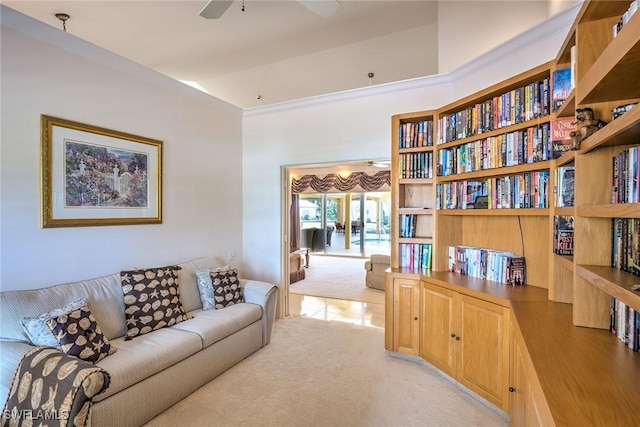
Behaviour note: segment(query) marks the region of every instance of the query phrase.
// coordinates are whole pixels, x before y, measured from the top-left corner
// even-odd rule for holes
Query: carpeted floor
[[[148,423],[148,427],[181,426],[337,427],[466,426],[509,426],[503,413],[485,404],[465,391],[461,387],[426,364],[393,356],[384,349],[384,330],[336,322],[327,322],[311,319],[294,318],[276,320],[271,343],[204,386]]]
[[[290,293],[355,301],[384,304],[384,291],[367,288],[365,284],[365,271],[364,266],[366,259],[345,257],[323,256],[311,255],[310,266],[306,271],[306,278],[290,285]]]

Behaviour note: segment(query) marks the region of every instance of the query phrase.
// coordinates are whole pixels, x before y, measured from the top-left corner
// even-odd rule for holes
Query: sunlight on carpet
[[[380,290],[367,288],[365,284],[365,273],[364,265],[367,259],[344,257],[323,256],[311,255],[310,266],[306,271],[306,278],[291,285],[290,292],[294,294],[308,295],[322,297],[384,304],[384,292]]]

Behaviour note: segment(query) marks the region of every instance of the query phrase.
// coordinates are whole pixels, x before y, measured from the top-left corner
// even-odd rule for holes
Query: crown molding
[[[450,76],[447,74],[436,74],[433,75],[386,83],[360,88],[353,89],[289,101],[264,106],[252,107],[244,109],[244,117],[296,109],[315,105],[331,103],[343,100],[348,100],[399,92],[426,88],[451,84]]]
[[[264,106],[251,107],[243,110],[243,117],[248,117],[290,110],[339,101],[376,96],[388,93],[421,89],[438,86],[453,84],[457,81],[470,77],[482,70],[491,66],[502,59],[538,43],[543,40],[559,33],[567,33],[571,27],[582,3],[577,3],[501,44],[475,59],[450,72],[393,82],[361,88],[337,92]],[[556,52],[552,52],[553,57],[549,59],[555,58]]]

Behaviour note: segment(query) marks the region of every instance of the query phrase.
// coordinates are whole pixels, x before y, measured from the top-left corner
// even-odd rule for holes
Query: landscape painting
[[[42,227],[90,226],[140,224],[157,224],[162,222],[162,141],[54,117],[42,115],[41,125],[42,141],[41,153],[42,173]]]
[[[147,154],[99,146],[86,143],[68,140],[65,144],[66,161],[65,168],[65,202],[67,207],[102,207],[139,208],[148,206],[147,183],[148,176],[147,171],[148,158]]]

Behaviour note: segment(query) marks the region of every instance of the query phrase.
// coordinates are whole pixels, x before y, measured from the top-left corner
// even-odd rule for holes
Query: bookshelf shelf
[[[623,218],[636,218],[640,217],[640,204],[636,203],[620,203],[618,204],[590,205],[591,206],[578,206],[577,211],[578,215],[582,217],[603,218],[614,218],[618,217]]]
[[[585,279],[594,286],[631,307],[640,311],[640,292],[631,290],[632,286],[640,283],[640,277],[635,276],[611,267],[590,265],[576,265],[576,271],[579,276]]]
[[[398,241],[400,243],[412,244],[433,243],[433,237],[431,236],[426,236],[422,237],[418,236],[417,237],[411,238],[399,238]]]
[[[464,209],[438,210],[438,215],[447,216],[512,216],[549,216],[549,208],[521,208],[519,209]]]
[[[551,161],[548,160],[539,162],[503,167],[500,168],[486,169],[470,172],[444,176],[438,176],[438,182],[442,182],[459,181],[467,179],[473,179],[489,177],[495,177],[534,171],[549,170]]]
[[[399,214],[414,215],[433,215],[434,211],[433,209],[427,208],[399,208],[398,211]]]
[[[422,147],[401,148],[397,150],[400,153],[412,153],[425,152],[434,151],[434,147],[432,146],[424,146]]]
[[[399,178],[398,183],[401,184],[413,184],[430,185],[434,183],[434,180],[430,178]]]
[[[640,14],[635,13],[619,33],[617,37],[612,40],[595,62],[578,82],[579,90],[577,100],[577,104],[584,104],[631,99],[640,97],[640,88],[635,85],[628,85],[628,78],[636,74],[640,68]],[[628,8],[630,2],[626,2]]]
[[[580,149],[581,155],[599,147],[627,145],[637,143],[640,139],[640,108],[634,108],[616,119],[612,121],[582,142]]]
[[[555,159],[556,164],[555,162],[556,167],[567,165],[574,162],[576,154],[576,151],[572,150],[573,151],[568,151],[561,155],[559,158]]]
[[[567,216],[571,215],[575,215],[575,207],[556,207],[554,210],[554,214],[557,215],[563,215]]]
[[[572,117],[575,115],[576,97],[576,92],[575,88],[571,90],[569,95],[555,113],[556,118]]]
[[[573,257],[571,256],[565,256],[554,254],[554,261],[560,266],[565,269],[570,271],[574,271],[574,266]]]

